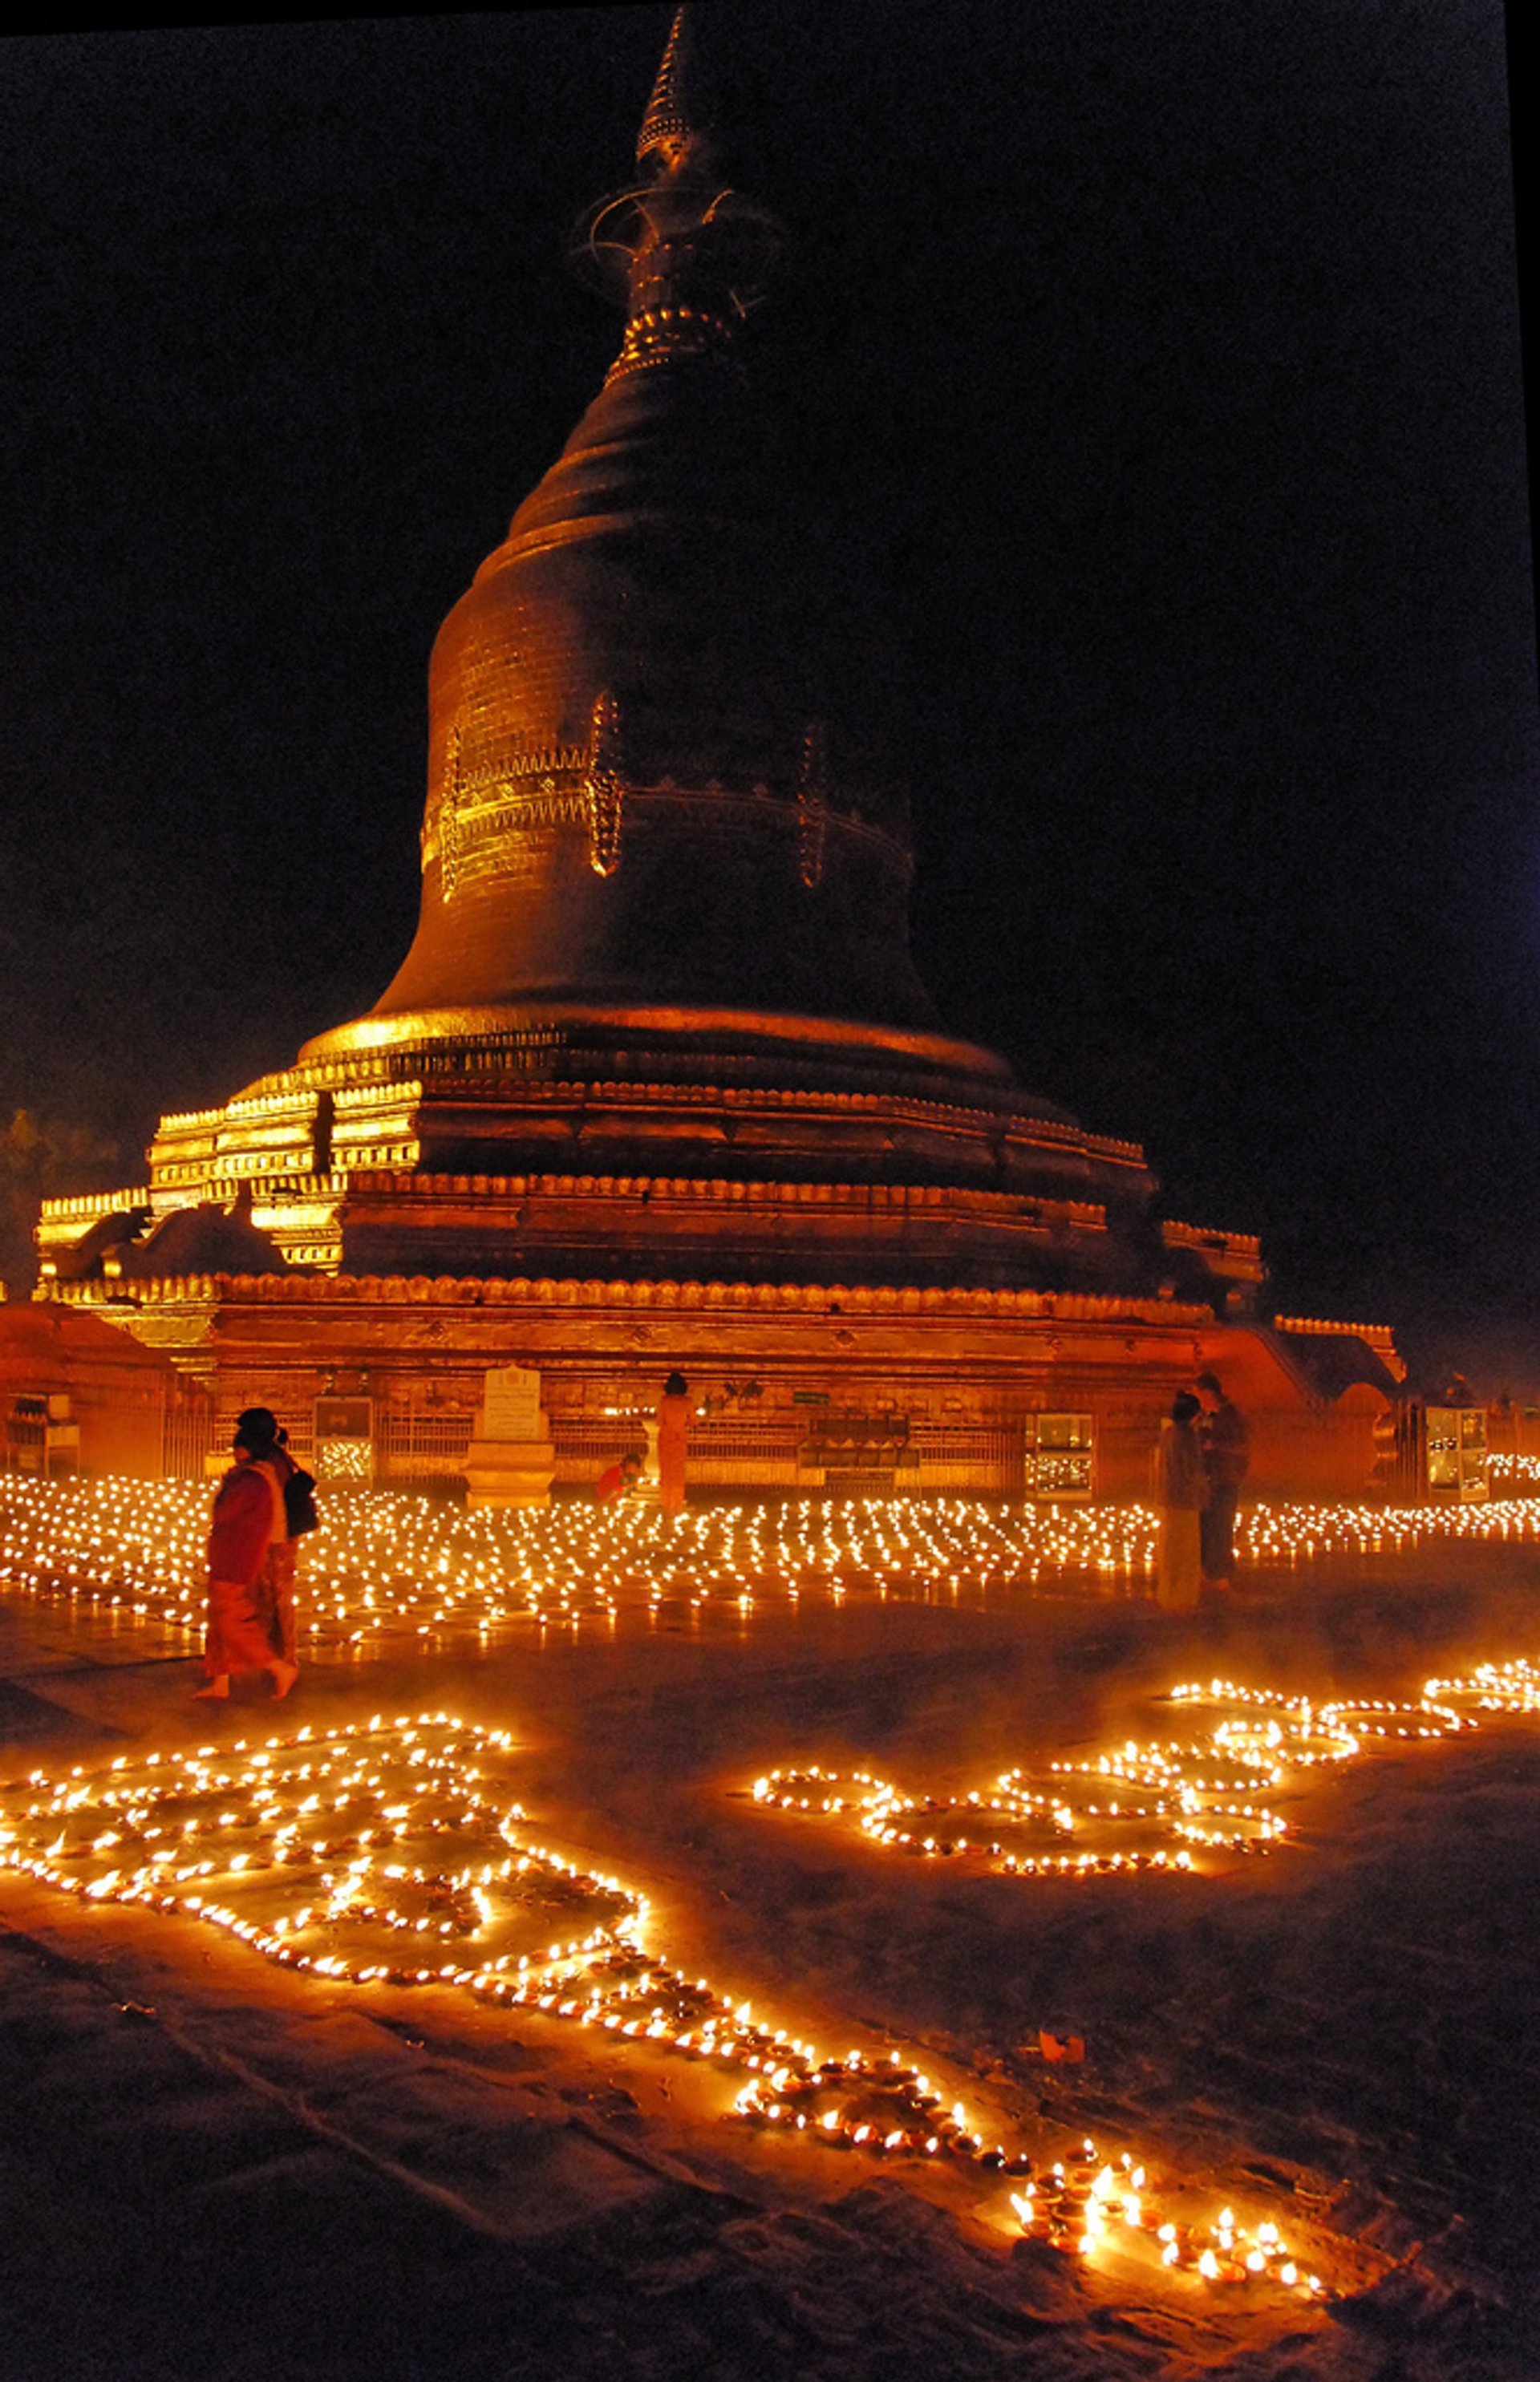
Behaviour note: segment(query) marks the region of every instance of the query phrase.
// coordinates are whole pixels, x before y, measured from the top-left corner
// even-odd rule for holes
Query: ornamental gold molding
[[[809,891],[816,889],[822,878],[829,817],[829,779],[826,729],[821,721],[813,721],[805,731],[797,793],[797,844],[799,874]]]
[[[759,783],[746,790],[712,779],[703,786],[684,784],[666,775],[645,784],[633,781],[623,770],[620,701],[608,688],[594,700],[587,744],[514,748],[472,768],[465,766],[460,725],[448,732],[437,795],[428,805],[420,840],[424,875],[437,861],[441,898],[450,903],[471,884],[523,876],[554,838],[583,839],[588,868],[603,878],[617,873],[627,823],[641,830],[667,827],[693,840],[704,835],[770,836],[791,841],[802,883],[813,890],[823,879],[832,835],[848,851],[862,850],[906,886],[913,874],[913,855],[901,838],[832,802],[825,725],[810,722],[802,740],[792,799]]]
[[[613,875],[620,866],[625,782],[618,764],[620,722],[619,704],[613,694],[605,690],[596,699],[593,708],[584,796],[587,817],[589,864],[593,873],[604,878]]]
[[[233,1275],[216,1273],[135,1281],[132,1300],[105,1295],[101,1283],[62,1283],[51,1293],[58,1305],[112,1307],[114,1320],[129,1320],[125,1308],[222,1304],[312,1307],[519,1307],[717,1313],[839,1316],[842,1320],[924,1317],[1015,1320],[1214,1329],[1212,1308],[1170,1300],[1021,1289],[781,1283],[777,1284],[664,1280],[610,1281],[564,1277],[356,1276],[339,1274]]]
[[[499,874],[499,854],[506,866],[519,858],[530,839],[586,823],[585,785],[589,756],[582,746],[551,746],[515,751],[470,771],[462,764],[461,730],[457,724],[447,738],[442,796],[425,822],[422,849],[424,873],[437,857],[443,899],[452,901],[467,879]]]
[[[610,766],[595,769],[585,758],[562,780],[548,770],[531,792],[505,782],[479,801],[462,792],[446,799],[439,815],[436,849],[440,864],[442,898],[451,902],[469,885],[519,877],[529,869],[540,848],[562,837],[582,852],[585,866],[604,878],[620,867],[622,836],[666,829],[693,843],[715,837],[770,839],[795,851],[798,874],[811,890],[822,879],[832,840],[850,852],[863,852],[906,888],[914,869],[910,853],[884,829],[799,793],[795,804],[767,792],[740,792],[717,783],[692,789],[665,780],[649,786],[629,782]]]

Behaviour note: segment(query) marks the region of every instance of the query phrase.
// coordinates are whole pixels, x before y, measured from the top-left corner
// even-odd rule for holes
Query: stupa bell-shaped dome
[[[777,1039],[776,1020],[829,1019],[924,1034],[934,1015],[908,956],[908,812],[892,737],[898,689],[868,599],[786,507],[766,467],[766,431],[737,353],[736,331],[771,270],[779,235],[766,215],[725,184],[691,72],[688,11],[681,9],[641,135],[636,184],[591,211],[584,252],[593,276],[621,284],[628,315],[622,350],[601,391],[443,626],[433,653],[422,921],[408,958],[364,1026],[393,1041],[468,1011],[662,1022],[691,1031],[698,1011]]]
[[[151,1157],[154,1214],[253,1195],[252,1217],[291,1261],[365,1277],[788,1283],[1091,1287],[1163,1279],[1169,1260],[1143,1222],[1155,1188],[1136,1146],[1090,1136],[1064,1111],[1022,1093],[1002,1058],[939,1031],[908,955],[910,853],[893,669],[865,596],[784,500],[737,347],[741,324],[770,279],[780,233],[720,168],[681,10],[642,129],[634,182],[590,211],[580,252],[590,276],[622,297],[626,329],[607,383],[443,626],[433,657],[421,923],[400,971],[372,1012],[308,1042],[295,1066],[263,1079],[222,1111],[165,1120]]]

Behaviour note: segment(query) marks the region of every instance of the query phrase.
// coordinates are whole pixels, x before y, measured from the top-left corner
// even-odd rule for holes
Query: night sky
[[[915,692],[916,954],[948,1025],[1007,1051],[1025,1085],[1148,1147],[1176,1217],[1263,1233],[1281,1308],[1392,1322],[1429,1366],[1461,1355],[1495,1386],[1540,1386],[1540,872],[1534,643],[1502,14],[1495,0],[718,0],[704,29],[744,137],[738,175],[793,234],[779,300],[754,325],[754,365],[781,409],[791,481],[889,591]],[[0,52],[5,723],[0,975],[0,1127],[24,1103],[52,1138],[56,1188],[137,1181],[157,1113],[219,1100],[378,997],[415,924],[427,657],[437,626],[600,383],[620,326],[563,269],[567,231],[587,201],[623,182],[670,12],[646,6],[9,41]]]

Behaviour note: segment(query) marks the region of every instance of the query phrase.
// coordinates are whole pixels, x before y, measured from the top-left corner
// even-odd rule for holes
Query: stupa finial
[[[727,355],[735,325],[760,301],[772,276],[782,243],[780,228],[767,212],[727,183],[718,153],[711,105],[696,51],[697,8],[685,5],[676,9],[636,144],[637,181],[590,207],[577,227],[571,260],[581,276],[626,306],[627,337],[613,371],[622,375],[656,362]]]
[[[637,165],[656,171],[677,173],[686,165],[700,162],[708,139],[696,66],[691,6],[682,4],[675,12],[650,99],[642,122],[635,153]]]

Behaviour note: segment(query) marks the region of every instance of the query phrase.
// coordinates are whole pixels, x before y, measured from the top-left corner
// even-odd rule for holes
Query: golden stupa
[[[896,674],[866,596],[771,477],[739,328],[774,274],[778,227],[725,179],[696,63],[691,9],[679,9],[643,122],[633,184],[590,210],[579,252],[587,276],[623,300],[625,332],[603,387],[443,625],[432,657],[421,922],[400,969],[368,1014],[327,1031],[220,1109],[162,1120],[143,1189],[49,1204],[39,1230],[46,1294],[98,1305],[223,1381],[227,1357],[291,1413],[339,1379],[392,1377],[388,1397],[473,1396],[478,1368],[511,1357],[588,1380],[621,1358],[701,1364],[701,1346],[657,1328],[659,1315],[911,1316],[911,1331],[882,1342],[888,1388],[844,1383],[849,1398],[914,1408],[897,1378],[917,1360],[967,1378],[999,1377],[1006,1405],[1095,1406],[1090,1378],[1043,1383],[1065,1360],[1065,1316],[1096,1328],[1078,1362],[1121,1376],[1131,1439],[1194,1357],[1234,1336],[1263,1275],[1254,1240],[1161,1222],[1143,1153],[1022,1092],[1003,1058],[945,1034],[911,962],[906,915],[912,862]],[[860,1367],[857,1329],[722,1344],[729,1377]],[[984,1316],[1011,1327],[998,1346],[923,1345],[922,1317]]]

